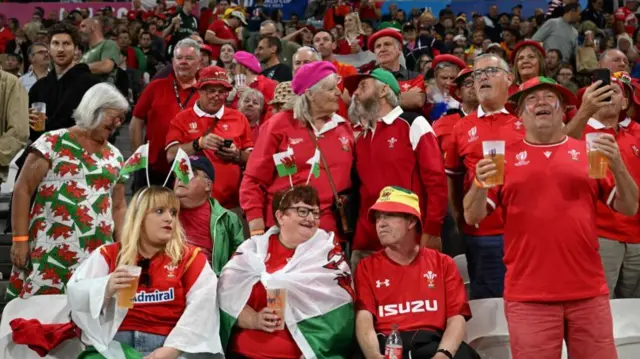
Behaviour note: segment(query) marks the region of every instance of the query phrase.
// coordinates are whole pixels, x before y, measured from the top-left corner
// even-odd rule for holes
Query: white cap
[[[237,11],[231,11],[230,17],[235,17],[239,19],[244,25],[248,25],[247,24],[244,14],[240,11],[235,10]]]
[[[453,41],[455,42],[459,40],[465,41],[467,40],[465,36],[460,34],[455,36],[454,35]]]

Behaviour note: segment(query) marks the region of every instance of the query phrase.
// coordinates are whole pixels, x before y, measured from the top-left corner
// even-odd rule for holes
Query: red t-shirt
[[[419,253],[409,265],[403,266],[390,259],[384,250],[375,253],[359,262],[355,278],[355,284],[357,296],[356,309],[370,312],[374,318],[374,329],[388,336],[394,324],[398,325],[400,331],[430,330],[445,331],[447,319],[457,315],[463,315],[467,320],[472,317],[464,285],[456,264],[451,257],[427,248],[420,248]]]
[[[164,149],[168,132],[169,126],[174,117],[182,110],[180,104],[185,108],[192,108],[199,97],[198,92],[192,88],[183,89],[177,84],[180,103],[179,105],[174,88],[175,76],[173,72],[166,78],[152,81],[145,89],[138,100],[133,112],[133,116],[144,120],[146,125],[146,140],[150,143],[149,154],[149,161],[150,167],[156,171],[169,174],[170,168],[167,162],[166,153]]]
[[[0,53],[5,53],[7,43],[15,38],[13,34],[9,29],[9,28],[5,26],[0,29]]]
[[[264,105],[263,114],[261,120],[265,121],[264,120],[266,115],[270,108],[269,103],[273,98],[275,93],[275,89],[278,83],[277,82],[262,75],[258,75],[255,81],[251,83],[248,87],[257,91],[263,94],[264,98]],[[237,109],[240,96],[237,93],[229,106],[232,108]]]
[[[560,143],[552,145],[533,145],[521,140],[506,147],[505,154],[505,184],[489,191],[488,205],[492,208],[502,207],[504,220],[504,261],[506,268],[504,298],[509,301],[536,302],[549,302],[578,300],[609,294],[600,255],[596,229],[596,204],[599,199],[609,205],[613,202],[615,190],[612,181],[591,179],[588,175],[588,159],[585,142],[566,137]]]
[[[236,40],[234,45],[237,50],[238,46],[237,41],[237,36],[234,31],[225,21],[226,20],[218,19],[213,21],[207,30],[213,32],[217,38],[227,40]],[[219,59],[220,51],[222,45],[218,44],[209,44],[212,48],[212,53],[211,57],[214,61]]]
[[[179,217],[181,225],[184,230],[187,242],[188,243],[201,249],[209,262],[212,260],[213,240],[211,233],[211,207],[209,201],[205,201],[201,206],[194,208],[181,208]]]
[[[370,7],[370,6],[362,8],[360,8],[360,5],[361,1],[355,1],[353,7],[359,12],[359,16],[361,20],[371,20],[376,21],[377,17],[374,8],[380,9],[382,7],[383,1],[374,1],[374,7]]]
[[[632,36],[634,32],[638,25],[638,21],[634,12],[629,9],[625,6],[618,9],[615,14],[615,19],[617,23],[622,23],[624,27],[625,32]]]
[[[286,326],[284,330],[277,330],[272,333],[268,333],[260,330],[244,329],[237,329],[231,339],[229,352],[241,354],[246,357],[256,359],[299,359],[302,354]],[[294,255],[296,249],[290,249],[281,244],[276,235],[273,235],[269,238],[268,253],[265,263],[267,273],[272,273],[283,268]],[[266,295],[266,291],[262,283],[258,282],[253,287],[250,296],[246,305],[259,312],[267,306]]]
[[[461,120],[454,126],[452,138],[448,145],[444,149],[444,158],[445,170],[449,176],[464,176],[464,193],[468,191],[475,177],[475,167],[477,162],[483,158],[482,141],[504,140],[506,145],[521,140],[524,136],[524,127],[521,121],[510,114],[504,109],[495,113],[487,114],[480,108]],[[477,226],[470,226],[465,223],[463,227],[464,234],[481,236],[488,235],[497,235],[503,233],[503,225],[501,215],[498,210],[490,215]]]
[[[628,119],[619,123],[619,129],[617,132],[612,128],[607,128],[602,124],[594,119],[590,119],[585,127],[584,134],[595,132],[602,132],[614,135],[620,150],[621,157],[635,182],[640,184],[640,125]],[[640,212],[633,216],[625,216],[614,211],[608,206],[602,202],[598,202],[597,207],[597,220],[596,224],[599,237],[615,240],[626,243],[640,243]]]
[[[204,267],[209,265],[199,249],[188,245],[181,261],[174,266],[171,262],[171,258],[160,252],[150,259],[148,271],[149,277],[149,287],[139,282],[133,308],[129,309],[119,329],[121,331],[138,331],[166,336],[171,332],[184,312],[187,305],[187,296],[191,288],[199,277]],[[116,269],[118,254],[120,250],[120,243],[114,243],[101,247],[100,252],[109,266],[110,273]]]
[[[351,45],[345,38],[338,40],[337,48],[335,53],[341,55],[349,55],[352,53],[351,50]],[[365,48],[365,36],[363,35],[357,35],[356,40],[357,44],[363,49]]]
[[[181,112],[171,121],[166,140],[166,149],[176,144],[188,143],[209,133],[213,133],[225,139],[231,139],[237,148],[241,151],[253,148],[252,131],[246,117],[240,112],[234,109],[223,106],[219,112],[213,115],[205,114],[195,103],[192,107]],[[214,198],[218,200],[223,207],[230,209],[238,206],[238,194],[242,173],[239,164],[223,162],[212,150],[203,150],[205,156],[212,162],[215,172],[215,178],[212,192]],[[221,116],[218,121],[214,121],[214,116]],[[212,127],[215,122],[215,127]]]
[[[444,116],[434,122],[433,129],[438,139],[440,147],[444,154],[444,149],[451,145],[453,130],[454,126],[462,119],[461,115],[458,112],[453,114]]]

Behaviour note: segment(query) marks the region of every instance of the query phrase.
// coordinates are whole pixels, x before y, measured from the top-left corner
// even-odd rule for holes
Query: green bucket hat
[[[366,74],[360,74],[348,76],[343,79],[344,83],[344,87],[348,90],[351,95],[355,92],[359,84],[363,79],[372,78],[376,79],[380,81],[389,86],[396,95],[400,95],[400,86],[394,75],[390,72],[381,68],[377,68]]]
[[[88,346],[78,357],[77,359],[108,359],[101,354],[92,346]],[[144,357],[138,352],[131,347],[125,344],[121,343],[120,344],[126,359],[143,359]]]
[[[509,98],[505,107],[511,114],[517,114],[517,106],[520,98],[524,95],[536,89],[543,87],[547,87],[551,88],[556,92],[560,94],[563,102],[567,107],[576,106],[577,100],[575,95],[567,88],[559,84],[554,80],[547,77],[539,76],[529,80],[520,85],[518,91],[512,94]]]

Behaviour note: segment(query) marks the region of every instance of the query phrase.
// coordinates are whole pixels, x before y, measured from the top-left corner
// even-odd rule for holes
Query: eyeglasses
[[[312,210],[312,209],[305,207],[289,207],[285,209],[292,209],[296,210],[297,215],[302,218],[306,218],[309,214],[310,213],[312,214],[314,219],[319,219],[321,213],[319,209]]]
[[[488,67],[484,69],[473,70],[473,77],[475,81],[483,76],[481,75],[485,75],[489,78],[495,77],[500,71],[505,71],[503,72],[508,73],[507,71],[499,67]]]
[[[145,258],[140,260],[139,260],[137,264],[141,269],[141,273],[139,281],[139,284],[149,287],[150,285],[150,276],[149,272],[150,260],[149,258]]]
[[[467,88],[471,88],[474,84],[473,78],[472,80],[463,81],[461,85],[463,86],[461,87]]]

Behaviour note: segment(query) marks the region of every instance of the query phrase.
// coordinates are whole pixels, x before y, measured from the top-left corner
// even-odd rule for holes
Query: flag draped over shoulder
[[[269,237],[279,232],[278,227],[272,227],[265,234],[247,239],[237,250],[234,256],[223,269],[219,280],[218,295],[221,316],[220,321],[220,336],[224,347],[228,344],[231,333],[238,316],[248,301],[253,287],[259,281],[267,288],[270,281],[278,282],[279,287],[287,289],[287,304],[285,310],[285,330],[289,330],[293,338],[306,359],[325,358],[345,358],[349,355],[354,336],[353,290],[351,286],[351,274],[341,249],[333,235],[319,229],[313,237],[297,247],[294,255],[284,268],[270,274],[266,272],[264,261],[267,256]]]

